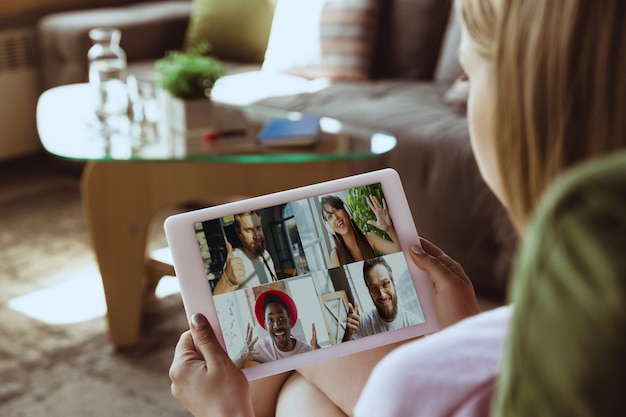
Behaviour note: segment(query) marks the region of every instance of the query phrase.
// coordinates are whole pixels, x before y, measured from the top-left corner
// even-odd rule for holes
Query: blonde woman
[[[458,55],[471,83],[468,110],[473,148],[483,177],[505,205],[523,240],[510,291],[514,314],[507,307],[463,321],[433,337],[405,345],[384,359],[373,373],[358,403],[356,415],[399,416],[415,415],[574,416],[611,416],[623,414],[622,394],[626,388],[625,372],[626,332],[626,262],[623,253],[626,243],[626,24],[626,3],[620,0],[597,2],[586,0],[460,0],[457,6],[463,22],[463,41]],[[443,324],[451,324],[461,317],[451,304],[440,305],[440,317],[449,317]],[[428,270],[433,267],[421,260],[429,255],[415,255],[414,260]],[[377,405],[373,396],[387,398],[384,406]],[[441,273],[432,269],[431,278]]]
[[[468,115],[472,144],[482,176],[507,208],[522,238],[510,296],[513,306],[479,314],[471,283],[460,266],[430,242],[422,241],[422,251],[416,244],[412,259],[433,281],[438,318],[445,329],[437,334],[405,344],[378,362],[384,351],[372,351],[295,372],[278,381],[279,397],[264,397],[280,416],[299,400],[303,411],[314,415],[401,416],[469,416],[476,415],[521,416],[550,415],[577,416],[624,414],[621,399],[625,386],[626,262],[622,252],[626,246],[626,67],[626,4],[621,0],[457,0],[464,33],[458,56],[470,80]],[[191,333],[182,335],[171,370],[173,395],[196,415],[262,415],[259,386],[251,386],[222,352],[203,316],[194,316]],[[192,336],[202,355],[193,350]]]

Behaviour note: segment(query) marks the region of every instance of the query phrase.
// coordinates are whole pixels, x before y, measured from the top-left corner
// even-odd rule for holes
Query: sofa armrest
[[[88,33],[91,28],[107,26],[120,28],[122,33],[121,47],[125,50],[129,64],[138,61],[154,60],[163,57],[166,51],[182,48],[191,11],[192,5],[190,1],[165,1],[140,3],[121,7],[101,8],[54,13],[44,17],[38,23],[37,30],[39,46],[41,75],[40,86],[42,90],[61,85],[87,81],[88,77],[87,52],[91,45]]]

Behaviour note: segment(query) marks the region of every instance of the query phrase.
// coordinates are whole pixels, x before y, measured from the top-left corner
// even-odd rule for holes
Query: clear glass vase
[[[127,63],[125,51],[120,47],[121,33],[118,28],[96,28],[89,31],[89,36],[93,44],[88,52],[89,70],[89,81],[97,94],[97,102],[96,113],[102,122],[112,117],[126,116],[128,108],[128,95],[126,83],[126,69]]]

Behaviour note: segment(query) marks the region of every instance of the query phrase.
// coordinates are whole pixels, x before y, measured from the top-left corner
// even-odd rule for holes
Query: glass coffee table
[[[174,270],[160,262],[151,262],[146,250],[150,223],[160,211],[192,202],[209,205],[269,193],[347,176],[354,173],[353,161],[380,157],[395,148],[396,138],[389,134],[323,117],[321,121],[322,136],[318,146],[304,148],[265,149],[256,143],[255,138],[263,123],[270,118],[301,117],[296,113],[260,106],[235,106],[214,102],[211,127],[176,134],[162,131],[148,143],[139,142],[126,133],[104,140],[98,130],[90,87],[85,83],[52,88],[41,95],[37,107],[37,127],[42,144],[48,152],[62,158],[86,162],[81,181],[81,198],[92,243],[102,278],[108,310],[109,337],[113,346],[119,348],[133,346],[139,341],[144,297],[158,275]],[[242,132],[239,137],[209,138],[216,132]]]

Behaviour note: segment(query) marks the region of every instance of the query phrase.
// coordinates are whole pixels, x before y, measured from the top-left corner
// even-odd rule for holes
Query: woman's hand
[[[183,333],[176,347],[174,357],[169,374],[172,381],[171,390],[174,397],[188,410],[196,417],[205,416],[239,416],[254,417],[251,400],[249,384],[245,376],[234,364],[223,349],[217,340],[213,330],[204,316],[196,313],[192,318],[192,330]]]
[[[417,245],[411,246],[411,257],[414,263],[425,272],[434,284],[434,304],[441,328],[447,327],[463,319],[479,313],[480,312],[472,283],[464,271],[461,265],[448,256],[438,247],[425,239],[419,238],[423,251]]]
[[[369,220],[367,223],[373,226],[382,231],[387,232],[393,229],[393,225],[390,217],[388,211],[385,200],[382,198],[382,205],[375,196],[371,195],[366,197],[366,200],[368,205],[376,217],[376,221]]]
[[[382,199],[382,205],[375,196],[369,195],[371,196],[367,196],[367,203],[370,208],[376,217],[375,221],[369,220],[367,223],[372,226],[385,232],[389,237],[391,241],[388,240],[379,236],[374,233],[365,233],[368,241],[374,250],[385,254],[389,254],[401,251],[398,241],[397,235],[390,216],[384,199]]]

